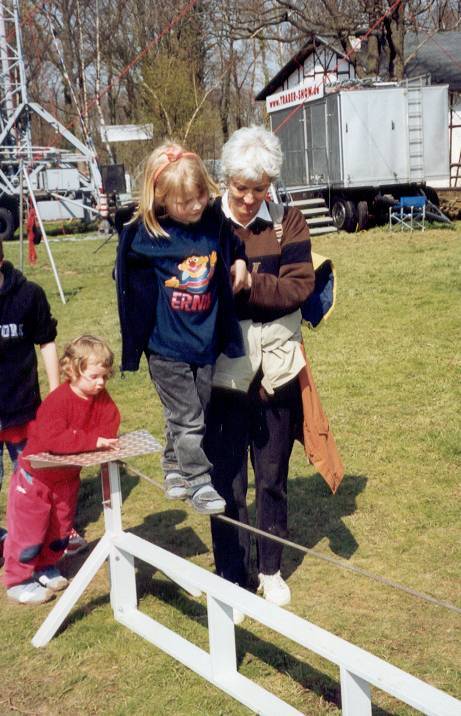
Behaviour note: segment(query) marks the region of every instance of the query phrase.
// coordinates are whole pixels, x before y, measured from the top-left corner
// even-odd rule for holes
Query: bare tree
[[[404,75],[404,37],[408,30],[423,29],[426,23],[456,23],[455,0],[322,0],[318,3],[313,3],[309,0],[254,0],[247,4],[234,26],[233,32],[235,37],[248,38],[257,31],[267,38],[299,47],[316,34],[336,40],[355,66],[358,76],[382,74],[384,66],[387,77],[401,80]],[[357,37],[365,39],[366,54],[356,52],[352,40]]]
[[[99,128],[105,124],[132,123],[154,121],[155,142],[166,136],[174,136],[211,156],[216,156],[221,144],[235,128],[261,119],[261,111],[254,99],[255,94],[269,77],[275,65],[271,58],[275,48],[280,55],[280,46],[254,27],[246,38],[235,29],[247,11],[243,0],[196,0],[195,4],[183,5],[176,0],[153,3],[145,0],[48,0],[38,5],[31,0],[22,0],[23,18],[31,9],[34,21],[22,23],[31,98],[39,101],[75,132],[92,135],[102,159],[114,160],[115,152],[99,138]],[[117,146],[117,156],[131,158],[130,153],[138,154],[134,146],[127,149]],[[144,144],[138,152],[147,151]]]

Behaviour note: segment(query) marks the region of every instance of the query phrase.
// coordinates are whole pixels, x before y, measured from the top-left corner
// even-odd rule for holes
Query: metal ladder
[[[407,83],[408,130],[409,166],[409,174],[410,180],[419,181],[424,180],[424,158],[423,135],[423,116],[422,93],[422,82],[420,79],[418,83]]]

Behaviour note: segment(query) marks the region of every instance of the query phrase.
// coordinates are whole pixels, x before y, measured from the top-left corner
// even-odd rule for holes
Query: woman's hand
[[[119,440],[116,438],[110,438],[98,437],[96,445],[96,449],[114,450],[118,449],[120,446]]]
[[[247,269],[246,262],[242,259],[237,259],[231,267],[230,271],[232,278],[232,287],[234,294],[244,289],[251,289],[251,275]]]

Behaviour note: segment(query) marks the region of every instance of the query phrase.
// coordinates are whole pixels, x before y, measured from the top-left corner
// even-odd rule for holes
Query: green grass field
[[[313,239],[314,250],[335,260],[338,278],[337,306],[328,323],[316,332],[305,332],[306,346],[322,400],[346,467],[346,476],[335,497],[305,459],[300,445],[294,449],[290,473],[290,537],[293,541],[461,607],[460,455],[461,223],[456,230],[436,229],[410,234],[377,229],[355,235],[337,234]],[[173,716],[240,715],[248,710],[114,621],[109,603],[107,572],[102,569],[58,634],[45,649],[35,650],[30,640],[52,606],[26,607],[10,604],[0,591],[0,715],[35,714],[169,714]],[[290,610],[461,699],[460,640],[461,615],[414,598],[291,549],[285,549],[283,569],[293,594]],[[120,344],[112,272],[116,243],[114,238],[99,249],[101,241],[66,241],[50,243],[68,303],[62,306],[43,244],[38,248],[39,263],[26,269],[27,277],[44,285],[58,323],[58,346],[84,331],[106,336],[119,357]],[[236,630],[239,670],[310,716],[340,714],[339,672],[335,666],[248,619]],[[124,527],[212,571],[208,521],[181,503],[168,503],[159,490],[129,473],[124,478]],[[192,599],[148,565],[138,564],[139,608],[206,649],[208,639],[205,601]],[[108,387],[122,411],[124,431],[144,427],[161,439],[163,424],[158,402],[144,367],[138,374],[116,375]],[[77,526],[94,545],[104,531],[97,471],[87,470],[83,475]],[[402,716],[416,712],[379,691],[373,690],[373,714],[381,716]],[[135,459],[133,466],[160,482],[159,456]],[[80,555],[61,563],[64,574],[73,576],[85,558]],[[17,263],[18,247],[16,242],[4,246],[7,257]],[[7,490],[0,492],[0,524],[4,524]],[[248,504],[255,503],[252,487]]]

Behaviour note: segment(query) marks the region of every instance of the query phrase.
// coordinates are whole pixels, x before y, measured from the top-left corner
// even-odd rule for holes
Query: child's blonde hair
[[[60,367],[62,376],[65,381],[70,382],[76,377],[80,376],[86,369],[90,358],[93,358],[95,362],[106,368],[108,378],[113,375],[113,369],[114,355],[106,341],[100,338],[89,335],[82,335],[65,346],[63,354],[60,360]]]
[[[219,189],[207,172],[206,168],[199,156],[187,151],[179,144],[172,142],[167,142],[155,149],[147,159],[144,172],[143,184],[140,197],[139,205],[133,219],[141,219],[150,233],[157,237],[161,236],[168,237],[168,233],[160,225],[158,217],[166,214],[164,203],[167,196],[172,195],[179,200],[195,190],[200,194],[207,193],[209,197],[218,196]]]

